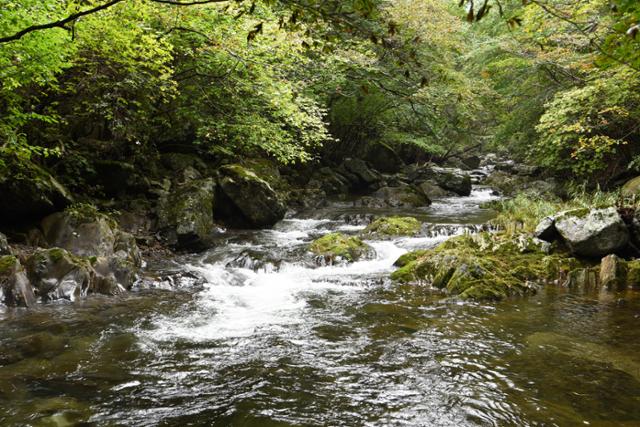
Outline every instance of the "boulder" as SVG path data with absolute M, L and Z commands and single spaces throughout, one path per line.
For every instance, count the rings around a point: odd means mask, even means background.
M 30 256 L 26 262 L 27 275 L 38 296 L 44 301 L 63 299 L 74 301 L 87 294 L 92 283 L 92 268 L 89 261 L 75 256 L 60 248 L 52 248 L 50 249 L 40 249 Z
M 92 207 L 88 205 L 80 205 L 62 212 L 51 215 L 42 221 L 43 234 L 49 246 L 61 248 L 69 252 L 74 256 L 94 259 L 105 258 L 112 269 L 111 273 L 117 278 L 117 284 L 126 289 L 130 289 L 143 262 L 135 238 L 131 234 L 121 231 L 114 220 L 103 214 L 99 213 Z
M 69 192 L 52 176 L 42 168 L 29 161 L 3 159 L 5 163 L 0 169 L 0 222 L 19 223 L 34 219 L 39 219 L 51 213 L 64 208 L 72 202 L 72 198 Z
M 627 273 L 626 262 L 615 255 L 612 254 L 602 258 L 600 267 L 599 278 L 600 284 L 605 288 L 609 290 L 623 290 L 626 286 L 626 275 Z
M 314 241 L 310 244 L 309 249 L 312 253 L 318 257 L 322 264 L 333 264 L 341 262 L 354 262 L 363 259 L 375 257 L 375 252 L 372 248 L 357 237 L 350 237 L 340 233 L 330 233 Z
M 438 197 L 444 197 L 450 194 L 450 193 L 442 188 L 433 180 L 427 180 L 417 184 L 418 188 L 430 199 Z
M 24 269 L 19 261 L 16 257 L 9 255 L 0 256 L 0 302 L 8 306 L 15 306 L 30 307 L 37 301 Z
M 368 162 L 378 171 L 385 173 L 395 173 L 401 170 L 405 166 L 404 162 L 392 147 L 387 144 L 380 142 L 369 145 L 365 152 L 364 159 Z
M 226 202 L 230 202 L 231 206 L 226 206 L 227 209 L 219 210 L 223 217 L 252 228 L 270 227 L 283 218 L 286 212 L 286 208 L 276 193 L 268 183 L 259 177 L 252 171 L 245 168 L 240 165 L 235 164 L 225 166 L 220 169 L 219 185 Z M 240 214 L 239 218 L 230 218 L 235 213 Z
M 640 176 L 634 178 L 627 181 L 623 186 L 621 192 L 622 196 L 629 197 L 636 196 L 640 195 Z
M 215 188 L 213 179 L 208 179 L 187 179 L 182 183 L 175 182 L 171 191 L 164 194 L 159 198 L 157 207 L 158 227 L 169 244 L 180 249 L 205 249 L 215 228 L 214 220 Z
M 389 217 L 379 218 L 375 220 L 364 229 L 363 234 L 366 238 L 375 238 L 382 239 L 400 236 L 415 236 L 420 232 L 422 225 L 420 221 L 412 217 Z
M 452 238 L 433 249 L 418 251 L 404 255 L 397 260 L 395 264 L 399 269 L 392 273 L 391 279 L 403 283 L 430 283 L 434 288 L 443 289 L 449 294 L 463 299 L 498 300 L 511 296 L 524 295 L 536 292 L 537 284 L 554 282 L 566 278 L 570 272 L 581 266 L 579 260 L 560 255 L 549 254 L 546 245 L 526 234 L 516 236 L 496 233 L 483 232 L 476 234 L 469 234 Z
M 377 199 L 384 202 L 385 205 L 389 207 L 425 207 L 431 205 L 431 200 L 417 187 L 410 185 L 395 187 L 383 187 L 372 194 L 372 198 Z
M 160 158 L 162 166 L 163 166 L 170 171 L 176 173 L 180 173 L 187 168 L 192 168 L 198 170 L 199 172 L 203 172 L 207 170 L 207 165 L 200 157 L 194 154 L 178 153 L 169 152 L 171 153 L 163 153 Z
M 549 242 L 554 242 L 559 236 L 558 232 L 555 226 L 555 217 L 544 217 L 539 223 L 536 227 L 534 234 L 535 237 L 544 241 Z
M 373 185 L 381 181 L 382 181 L 382 176 L 370 168 L 368 164 L 364 160 L 358 159 L 346 159 L 340 167 L 346 170 L 349 176 L 346 178 L 352 177 L 351 181 L 353 190 L 370 188 Z
M 602 257 L 614 253 L 623 249 L 629 241 L 629 232 L 624 222 L 615 207 L 600 209 L 578 209 L 562 213 L 555 219 L 555 227 L 572 252 L 578 255 L 588 257 Z
M 467 196 L 471 194 L 472 186 L 470 175 L 458 169 L 437 167 L 435 166 L 428 165 L 414 170 L 410 172 L 409 177 L 414 182 L 421 182 L 429 180 L 433 180 L 437 185 L 446 190 L 451 191 L 460 196 Z

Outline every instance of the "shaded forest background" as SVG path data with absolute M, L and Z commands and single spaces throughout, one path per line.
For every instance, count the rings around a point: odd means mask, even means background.
M 269 158 L 286 165 L 332 161 L 377 150 L 392 152 L 409 161 L 442 161 L 471 152 L 493 151 L 543 167 L 548 173 L 603 187 L 640 171 L 640 66 L 639 5 L 633 0 L 459 2 L 444 0 L 254 1 L 219 1 L 123 0 L 109 2 L 88 0 L 3 0 L 0 10 L 0 175 L 15 177 L 34 163 L 51 171 L 74 192 L 96 195 L 103 191 L 93 179 L 102 172 L 96 162 L 125 160 L 143 171 L 160 152 L 182 150 L 199 154 L 221 164 L 246 158 Z

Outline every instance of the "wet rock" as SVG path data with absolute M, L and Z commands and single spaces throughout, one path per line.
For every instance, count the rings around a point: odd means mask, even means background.
M 372 248 L 357 237 L 350 237 L 340 233 L 330 233 L 314 241 L 310 244 L 309 249 L 313 254 L 320 258 L 323 264 L 333 264 L 343 262 L 353 262 L 375 256 L 375 252 Z
M 239 165 L 227 165 L 220 169 L 221 176 L 219 182 L 220 187 L 226 198 L 241 216 L 244 223 L 249 227 L 255 228 L 270 227 L 283 218 L 286 212 L 286 208 L 270 185 L 253 172 Z M 229 220 L 229 214 L 233 213 L 233 209 L 226 211 L 218 211 Z
M 288 204 L 291 208 L 302 210 L 316 208 L 325 206 L 327 203 L 327 194 L 322 190 L 318 188 L 306 188 L 304 189 L 291 190 L 289 193 L 289 199 Z
M 12 255 L 13 253 L 11 247 L 10 247 L 6 236 L 2 233 L 0 233 L 0 255 Z
M 368 238 L 389 238 L 399 236 L 415 236 L 420 232 L 422 224 L 417 219 L 410 217 L 386 217 L 377 219 L 367 226 L 363 232 L 363 235 Z
M 181 249 L 203 249 L 207 247 L 215 226 L 214 222 L 215 188 L 213 179 L 193 179 L 189 178 L 180 183 L 176 182 L 170 192 L 166 193 L 159 199 L 157 208 L 158 226 L 167 240 L 169 244 Z
M 11 223 L 19 223 L 34 219 L 38 219 L 58 210 L 63 209 L 73 201 L 69 192 L 52 176 L 42 168 L 29 161 L 4 159 L 5 163 L 0 169 L 0 212 L 0 221 Z
M 42 249 L 35 252 L 26 262 L 27 275 L 38 296 L 45 301 L 63 299 L 74 301 L 87 294 L 92 283 L 92 268 L 89 261 L 72 255 L 64 249 L 58 248 Z
M 627 273 L 626 262 L 615 255 L 608 255 L 601 260 L 599 276 L 600 285 L 609 290 L 623 290 L 626 286 L 626 277 Z
M 384 204 L 389 207 L 425 207 L 431 205 L 431 200 L 418 188 L 414 186 L 408 185 L 407 186 L 395 187 L 384 187 L 371 194 L 373 198 L 384 201 Z
M 558 232 L 555 226 L 555 217 L 544 217 L 539 223 L 536 227 L 534 232 L 534 236 L 539 239 L 549 242 L 553 242 L 560 237 Z
M 543 244 L 539 244 L 528 235 L 515 236 L 483 232 L 478 234 L 454 237 L 434 249 L 403 255 L 396 263 L 400 268 L 391 275 L 392 280 L 404 283 L 422 282 L 429 283 L 435 288 L 444 289 L 449 294 L 465 299 L 483 299 L 496 300 L 516 295 L 524 295 L 536 292 L 536 283 L 549 283 L 565 277 L 579 265 L 577 260 L 559 255 L 549 255 Z M 520 241 L 529 243 L 522 245 Z
M 42 221 L 42 227 L 45 239 L 51 247 L 63 248 L 75 256 L 95 259 L 100 258 L 106 258 L 113 269 L 112 273 L 118 280 L 117 284 L 126 289 L 130 289 L 142 264 L 142 259 L 134 236 L 119 229 L 116 221 L 88 206 L 82 206 L 49 216 Z
M 562 286 L 574 290 L 582 292 L 588 292 L 597 289 L 598 285 L 598 275 L 596 270 L 592 268 L 579 268 L 571 271 Z
M 9 255 L 0 256 L 0 302 L 8 306 L 16 306 L 29 307 L 35 304 L 36 300 L 33 290 L 26 275 L 25 271 L 20 262 L 16 257 Z
M 587 257 L 602 257 L 623 249 L 629 241 L 629 231 L 615 208 L 611 208 L 588 210 L 590 209 L 579 209 L 566 212 L 561 214 L 556 218 L 555 227 L 574 254 Z

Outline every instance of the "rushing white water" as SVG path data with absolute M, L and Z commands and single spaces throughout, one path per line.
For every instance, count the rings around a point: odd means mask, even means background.
M 393 269 L 393 263 L 408 250 L 433 247 L 451 236 L 473 231 L 473 227 L 461 225 L 434 226 L 427 228 L 423 236 L 398 238 L 392 241 L 366 241 L 375 249 L 376 258 L 348 264 L 317 267 L 310 262 L 311 255 L 306 252 L 306 247 L 313 238 L 332 231 L 356 232 L 365 227 L 345 224 L 327 219 L 287 219 L 278 224 L 273 230 L 262 231 L 254 243 L 228 245 L 204 257 L 197 263 L 189 265 L 188 269 L 202 276 L 207 282 L 192 306 L 179 317 L 160 317 L 154 320 L 155 328 L 144 332 L 151 341 L 164 342 L 180 339 L 197 342 L 219 340 L 278 332 L 280 328 L 304 322 L 305 309 L 310 299 L 329 293 L 351 294 L 361 292 L 369 287 L 372 280 L 384 280 Z M 446 198 L 433 203 L 433 212 L 464 215 L 479 209 L 479 203 L 497 198 L 489 189 L 477 189 L 468 197 Z M 242 250 L 251 250 L 244 263 L 255 268 L 229 266 L 229 262 Z M 253 262 L 262 257 L 279 259 L 273 261 Z

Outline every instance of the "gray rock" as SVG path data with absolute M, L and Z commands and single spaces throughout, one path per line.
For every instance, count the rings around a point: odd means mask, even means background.
M 587 257 L 602 257 L 623 249 L 629 241 L 629 231 L 614 206 L 609 208 L 589 210 L 585 209 L 572 210 L 558 215 L 555 222 L 555 227 L 564 240 L 575 254 Z
M 241 216 L 245 225 L 252 228 L 270 227 L 283 218 L 286 212 L 286 208 L 276 193 L 268 183 L 259 177 L 252 171 L 236 164 L 224 166 L 220 170 L 220 176 L 219 184 L 222 191 Z M 228 219 L 232 221 L 233 210 L 219 212 Z
M 16 306 L 29 307 L 35 304 L 36 300 L 35 296 L 24 269 L 19 261 L 16 257 L 10 255 L 0 256 L 0 302 L 8 306 Z
M 119 279 L 117 284 L 126 289 L 130 289 L 143 262 L 134 236 L 119 229 L 116 222 L 105 215 L 95 212 L 82 213 L 71 211 L 66 211 L 51 215 L 42 221 L 42 227 L 46 241 L 50 246 L 64 249 L 76 257 L 93 258 L 103 257 L 109 260 L 110 265 L 127 270 L 127 274 L 120 272 L 115 276 Z
M 360 159 L 346 159 L 341 166 L 348 172 L 356 177 L 355 188 L 367 188 L 380 181 L 383 179 L 381 175 L 370 168 L 366 162 Z
M 470 175 L 458 169 L 448 168 L 444 168 L 428 165 L 414 170 L 409 173 L 409 178 L 414 182 L 421 182 L 429 180 L 433 180 L 437 185 L 446 190 L 451 191 L 460 196 L 467 196 L 471 194 L 472 185 Z
M 92 281 L 92 269 L 89 261 L 72 255 L 66 250 L 59 248 L 37 250 L 27 261 L 26 268 L 28 277 L 38 296 L 44 301 L 63 299 L 74 301 L 88 294 Z
M 555 226 L 555 217 L 544 217 L 537 226 L 534 232 L 534 236 L 539 239 L 548 242 L 554 242 L 559 236 L 558 232 Z
M 162 232 L 169 244 L 182 249 L 203 249 L 207 246 L 215 227 L 214 220 L 215 188 L 213 179 L 191 179 L 198 175 L 185 175 L 183 183 L 175 183 L 172 189 L 159 198 L 157 207 L 158 227 Z
M 424 181 L 417 184 L 418 188 L 429 198 L 432 199 L 438 197 L 443 197 L 449 195 L 449 192 L 448 192 L 439 186 L 437 184 L 434 180 L 427 180 L 429 181 Z

